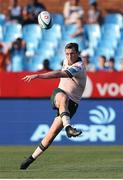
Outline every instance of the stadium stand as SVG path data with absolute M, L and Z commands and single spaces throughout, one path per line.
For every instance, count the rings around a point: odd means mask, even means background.
M 83 42 L 76 38 L 71 39 L 69 35 L 75 31 L 75 25 L 64 25 L 64 19 L 62 13 L 64 1 L 59 3 L 61 7 L 59 7 L 59 14 L 57 11 L 51 10 L 54 22 L 54 24 L 52 28 L 46 31 L 41 29 L 38 24 L 31 24 L 22 26 L 22 25 L 18 23 L 14 23 L 6 20 L 6 15 L 2 13 L 0 15 L 0 41 L 6 43 L 10 43 L 14 42 L 18 38 L 23 38 L 26 43 L 26 47 L 27 63 L 22 63 L 23 59 L 18 57 L 18 56 L 12 59 L 12 71 L 19 71 L 24 70 L 35 71 L 43 68 L 43 59 L 49 59 L 51 68 L 56 69 L 61 67 L 61 63 L 65 56 L 63 50 L 65 43 L 72 42 L 70 41 L 79 43 L 80 47 L 80 52 L 87 49 L 89 53 L 90 59 L 90 63 L 97 65 L 97 60 L 100 55 L 105 55 L 108 61 L 112 57 L 114 57 L 116 61 L 116 68 L 119 69 L 118 64 L 123 57 L 123 14 L 116 12 L 111 12 L 105 15 L 103 19 L 103 23 L 101 25 L 97 23 L 95 24 L 90 24 L 86 23 L 83 25 L 86 45 L 83 45 Z M 82 5 L 83 5 L 84 9 L 87 9 L 87 2 L 81 1 Z M 109 1 L 107 1 L 108 6 L 106 7 L 110 9 Z M 102 1 L 100 1 L 100 5 L 104 8 Z M 56 2 L 55 7 L 58 2 L 54 0 L 52 3 Z M 50 2 L 48 1 L 49 7 L 50 10 Z M 117 2 L 114 0 L 115 4 Z M 44 3 L 46 6 L 45 2 Z

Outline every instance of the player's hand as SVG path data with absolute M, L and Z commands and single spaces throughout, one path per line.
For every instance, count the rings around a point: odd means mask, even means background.
M 30 81 L 37 78 L 39 76 L 36 74 L 32 75 L 28 75 L 21 79 L 27 82 L 31 82 Z

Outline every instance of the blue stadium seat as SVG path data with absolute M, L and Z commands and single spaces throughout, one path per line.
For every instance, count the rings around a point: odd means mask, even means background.
M 1 24 L 0 26 L 0 41 L 4 40 L 3 39 L 3 29 Z
M 52 41 L 47 41 L 42 39 L 42 40 L 39 41 L 39 43 L 38 48 L 51 49 L 55 49 L 57 47 L 55 43 Z
M 61 26 L 58 24 L 54 24 L 51 29 L 45 30 L 42 31 L 43 35 L 43 39 L 50 41 L 58 40 L 61 39 L 62 35 L 61 30 Z
M 23 59 L 24 61 L 23 56 L 19 55 L 21 54 L 18 54 L 14 55 L 11 59 L 12 64 L 11 67 L 13 72 L 17 72 L 25 70 L 22 68 L 24 68 L 23 63 Z
M 98 57 L 102 55 L 106 56 L 107 61 L 108 60 L 112 57 L 114 57 L 115 51 L 113 49 L 103 48 L 97 48 L 95 51 L 95 55 L 93 56 Z
M 76 30 L 76 25 L 72 24 L 70 25 L 65 25 L 64 24 L 63 29 L 65 32 L 71 34 L 69 33 L 74 33 Z
M 61 65 L 62 61 L 58 58 L 60 57 L 55 56 L 51 59 L 50 64 L 50 68 L 53 70 L 57 70 L 61 69 L 62 66 Z
M 120 39 L 118 42 L 117 47 L 118 48 L 123 48 L 123 40 Z
M 62 36 L 61 30 L 61 26 L 57 24 L 54 24 L 52 28 L 48 30 L 43 30 L 42 33 L 43 34 L 42 39 L 43 41 L 48 42 L 51 44 L 53 44 L 53 46 L 57 48 L 60 40 Z M 40 41 L 42 45 L 43 46 L 44 46 L 42 41 Z
M 121 32 L 121 39 L 123 42 L 123 29 L 122 27 L 120 34 Z
M 34 64 L 30 63 L 29 65 L 28 63 L 28 68 L 27 69 L 28 71 L 32 71 L 33 72 L 38 71 L 43 69 L 43 64 L 42 63 L 40 64 Z
M 6 20 L 6 18 L 5 14 L 0 13 L 0 25 L 4 25 Z
M 40 48 L 38 48 L 35 53 L 41 55 L 43 56 L 41 57 L 45 58 L 43 59 L 48 58 L 48 59 L 54 56 L 55 55 L 55 51 L 52 49 L 46 49 L 42 47 Z
M 35 36 L 28 36 L 24 39 L 26 42 L 27 54 L 30 55 L 34 55 L 35 52 L 38 46 L 39 42 L 39 40 L 35 38 L 33 37 Z
M 119 48 L 118 47 L 115 53 L 115 57 L 117 60 L 121 60 L 123 57 L 123 47 Z
M 123 27 L 123 18 L 121 14 L 117 13 L 110 13 L 112 14 L 108 14 L 104 19 L 104 23 L 108 23 L 109 24 L 110 23 L 120 25 L 118 26 Z
M 27 63 L 27 70 L 30 71 L 37 71 L 42 69 L 43 67 L 43 62 L 45 58 L 42 54 L 36 54 L 30 58 Z
M 56 45 L 54 42 L 50 42 L 44 40 L 40 41 L 40 42 L 35 52 L 35 53 L 39 54 L 43 54 L 43 56 L 47 56 L 47 58 L 51 58 L 50 57 L 54 56 L 57 46 Z
M 86 24 L 84 27 L 86 37 L 87 37 L 89 45 L 89 48 L 95 48 L 97 46 L 98 42 L 101 37 L 101 33 L 100 26 L 97 24 Z
M 64 25 L 62 28 L 62 39 L 67 41 L 71 41 L 71 39 L 70 35 L 74 33 L 76 30 L 76 26 L 74 25 Z
M 58 47 L 55 53 L 55 57 L 57 57 L 57 61 L 61 62 L 65 57 L 65 51 L 64 50 L 66 43 L 64 40 L 60 40 L 59 46 Z
M 82 36 L 82 34 L 74 38 L 73 39 L 70 35 L 76 32 L 77 28 L 75 25 L 65 25 L 62 29 L 62 39 L 65 43 L 66 44 L 72 42 L 78 43 L 80 48 L 80 50 L 87 48 L 86 47 L 86 40 L 84 34 Z
M 106 38 L 104 39 L 112 37 L 110 38 L 114 39 L 112 38 L 119 39 L 120 37 L 120 29 L 118 25 L 114 24 L 104 24 L 101 29 L 102 37 L 103 39 Z
M 5 25 L 4 28 L 4 41 L 7 42 L 12 42 L 18 38 L 22 37 L 22 28 L 21 24 L 13 23 L 9 23 Z
M 90 48 L 96 48 L 99 41 L 99 39 L 98 39 L 93 36 L 91 36 L 88 42 L 89 49 Z
M 121 67 L 120 62 L 121 61 L 115 61 L 115 68 L 119 71 Z
M 101 48 L 115 49 L 116 49 L 118 42 L 116 39 L 112 39 L 111 41 L 108 39 L 104 39 L 100 40 L 100 42 L 98 43 L 98 47 Z
M 90 39 L 92 35 L 93 36 L 97 38 L 100 38 L 101 34 L 101 30 L 99 24 L 86 24 L 84 27 L 85 32 Z
M 30 25 L 25 25 L 22 30 L 23 34 L 23 38 L 26 39 L 26 36 L 32 36 L 30 37 L 34 36 L 35 39 L 41 39 L 42 37 L 42 32 L 40 26 L 37 24 L 28 24 Z
M 64 25 L 64 19 L 63 14 L 57 13 L 52 13 L 53 21 L 54 24 L 58 24 L 62 26 Z
M 42 32 L 40 26 L 36 24 L 28 24 L 30 25 L 25 25 L 22 30 L 23 35 L 23 39 L 26 41 L 27 45 L 27 54 L 32 55 L 34 55 L 36 49 L 37 49 L 39 42 L 42 38 Z
M 33 35 L 29 35 L 31 36 L 25 36 L 22 38 L 26 41 L 27 45 L 29 43 L 33 43 L 33 46 L 36 47 L 37 47 L 38 43 L 39 43 L 39 39 L 35 38 L 35 36 Z

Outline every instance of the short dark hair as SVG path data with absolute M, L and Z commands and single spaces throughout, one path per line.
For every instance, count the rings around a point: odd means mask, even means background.
M 100 57 L 106 61 L 106 56 L 102 55 Z
M 77 43 L 68 43 L 65 47 L 65 49 L 71 49 L 73 48 L 77 51 L 75 52 L 79 52 L 79 48 Z
M 112 56 L 109 60 L 109 61 L 114 63 L 115 61 L 115 60 Z

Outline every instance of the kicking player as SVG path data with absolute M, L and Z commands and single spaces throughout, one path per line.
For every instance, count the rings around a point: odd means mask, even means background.
M 60 82 L 58 88 L 55 89 L 51 97 L 51 99 L 52 107 L 57 110 L 57 114 L 47 134 L 43 139 L 40 144 L 33 153 L 33 154 L 23 161 L 20 167 L 20 169 L 27 169 L 30 164 L 47 149 L 59 132 L 64 128 L 65 128 L 68 137 L 74 137 L 78 136 L 83 132 L 80 130 L 78 130 L 74 128 L 70 125 L 70 120 L 75 113 L 78 107 L 78 104 L 82 96 L 86 83 L 86 73 L 85 69 L 84 64 L 79 56 L 78 44 L 74 43 L 70 43 L 65 46 L 65 50 L 66 58 L 63 63 L 63 67 L 62 70 L 52 71 L 47 73 L 39 74 L 28 75 L 23 78 L 25 81 L 29 82 L 37 78 L 45 79 L 60 78 Z

